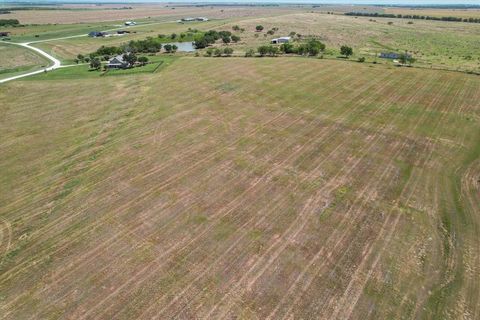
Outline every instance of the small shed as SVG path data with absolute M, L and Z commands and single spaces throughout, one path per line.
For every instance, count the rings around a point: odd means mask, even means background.
M 380 54 L 380 58 L 387 59 L 400 59 L 403 54 L 397 53 L 387 52 L 383 52 Z M 407 57 L 410 58 L 411 58 L 411 56 L 410 54 L 406 54 Z

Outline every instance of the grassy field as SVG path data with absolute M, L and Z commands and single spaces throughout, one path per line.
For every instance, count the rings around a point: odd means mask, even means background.
M 224 59 L 182 57 L 159 72 L 112 77 L 80 78 L 74 80 L 34 78 L 0 85 L 0 172 L 0 214 L 1 220 L 0 307 L 2 319 L 55 318 L 90 319 L 168 319 L 175 318 L 302 319 L 478 319 L 480 315 L 479 189 L 480 161 L 480 77 L 459 73 L 302 58 Z
M 4 77 L 10 76 L 24 72 L 37 70 L 43 66 L 47 66 L 49 63 L 46 59 L 35 53 L 30 50 L 14 45 L 2 44 L 0 41 L 0 79 Z

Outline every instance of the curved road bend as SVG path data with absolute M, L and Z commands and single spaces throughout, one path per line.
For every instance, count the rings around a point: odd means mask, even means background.
M 26 73 L 18 75 L 3 79 L 0 79 L 0 83 L 2 83 L 29 76 L 41 73 L 47 71 L 49 71 L 57 69 L 61 67 L 62 67 L 61 62 L 57 59 L 51 55 L 44 51 L 38 48 L 34 47 L 29 44 L 32 42 L 22 43 L 4 42 L 12 45 L 16 45 L 21 46 L 34 51 L 47 58 L 51 63 L 49 67 L 31 72 Z

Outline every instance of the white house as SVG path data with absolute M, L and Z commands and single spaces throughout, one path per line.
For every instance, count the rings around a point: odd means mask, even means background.
M 136 22 L 132 21 L 126 21 L 124 24 L 127 26 L 132 26 L 136 25 Z
M 109 68 L 120 69 L 124 69 L 128 67 L 129 66 L 128 62 L 125 61 L 123 57 L 123 55 L 117 55 L 109 60 L 107 66 Z
M 272 45 L 273 44 L 288 43 L 290 41 L 291 37 L 279 37 L 281 38 L 276 38 L 271 40 Z

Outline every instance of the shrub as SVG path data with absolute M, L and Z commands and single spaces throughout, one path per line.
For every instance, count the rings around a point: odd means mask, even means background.
M 213 48 L 208 48 L 205 53 L 206 58 L 207 57 L 211 57 L 213 54 L 213 50 L 214 52 Z
M 255 50 L 253 49 L 248 49 L 245 53 L 245 57 L 253 57 L 255 54 Z
M 358 57 L 358 62 L 362 63 L 365 62 L 366 58 L 365 60 L 365 57 L 360 57 L 359 59 Z
M 214 56 L 219 57 L 222 55 L 222 50 L 218 48 L 217 47 L 214 51 Z
M 259 32 L 260 32 L 265 28 L 261 25 L 257 25 L 256 27 L 256 31 Z
M 233 49 L 229 47 L 228 47 L 224 49 L 224 54 L 227 56 L 231 56 L 233 53 Z
M 148 57 L 143 56 L 138 58 L 138 62 L 142 65 L 146 65 L 147 64 L 149 60 Z
M 232 41 L 236 43 L 236 42 L 240 41 L 240 37 L 235 35 L 232 35 L 231 38 Z
M 295 47 L 290 43 L 284 43 L 280 45 L 280 51 L 286 54 L 295 53 L 296 51 Z

